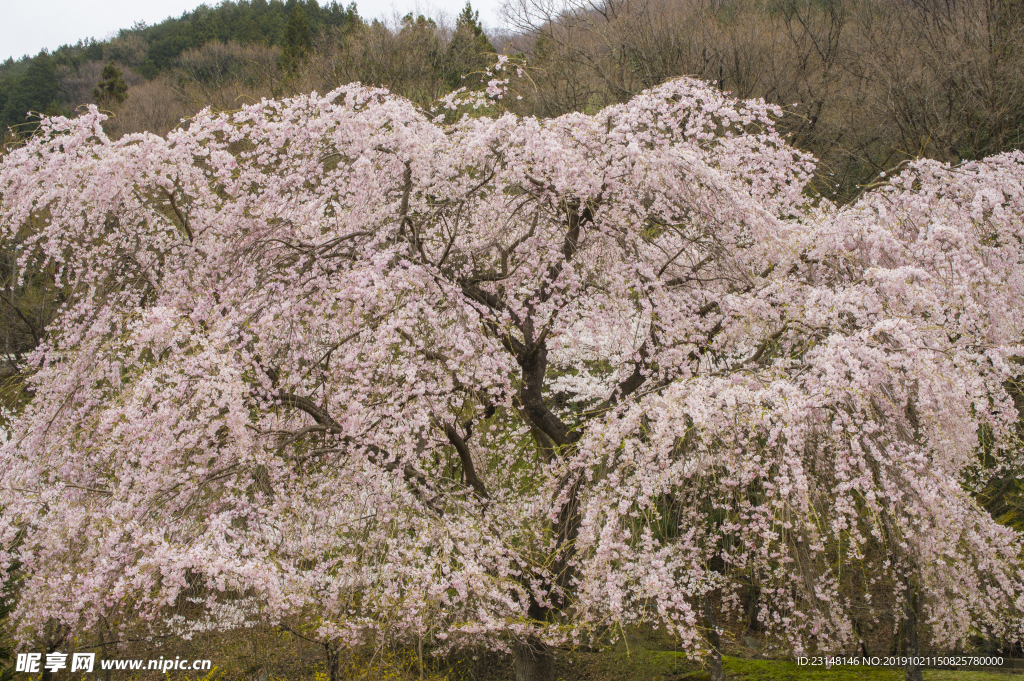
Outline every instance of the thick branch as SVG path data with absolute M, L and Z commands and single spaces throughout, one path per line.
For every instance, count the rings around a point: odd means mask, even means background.
M 414 256 L 418 251 L 425 261 L 426 259 L 419 236 L 419 230 L 409 214 L 410 202 L 413 186 L 411 162 L 407 161 L 404 163 L 402 196 L 400 208 L 400 228 L 399 235 L 405 239 L 407 227 L 409 229 L 410 255 Z
M 282 452 L 289 446 L 297 442 L 308 434 L 315 432 L 327 432 L 327 425 L 316 425 L 306 426 L 302 428 L 283 439 L 277 450 L 278 455 Z
M 404 339 L 412 345 L 414 349 L 423 354 L 423 356 L 430 360 L 446 363 L 446 364 L 450 361 L 448 357 L 442 353 L 438 352 L 427 347 L 417 347 L 416 341 L 411 335 L 404 331 L 400 330 L 399 333 L 402 337 Z
M 400 461 L 391 457 L 385 451 L 374 445 L 360 443 L 350 436 L 345 436 L 340 440 L 343 444 L 365 450 L 368 460 L 372 463 L 389 472 L 393 472 L 401 468 L 404 479 L 408 482 L 415 482 L 423 488 L 427 486 L 427 479 L 425 475 L 410 464 L 402 465 Z M 319 407 L 310 399 L 292 394 L 282 390 L 277 394 L 283 405 L 301 410 L 308 414 L 327 431 L 339 435 L 344 432 L 341 426 L 325 411 Z M 441 514 L 441 510 L 429 499 L 424 499 L 425 503 L 433 510 Z
M 634 369 L 630 376 L 620 382 L 612 393 L 595 411 L 600 413 L 615 406 L 637 390 L 646 382 L 647 377 L 644 373 L 648 366 L 650 357 L 649 346 L 649 341 L 645 340 L 639 351 L 639 359 L 634 362 Z
M 524 409 L 536 427 L 542 431 L 558 446 L 572 444 L 579 440 L 579 434 L 575 433 L 548 408 L 543 397 L 543 388 L 547 364 L 547 352 L 545 344 L 539 343 L 531 349 L 529 353 L 520 354 L 517 358 L 522 368 L 522 376 L 523 382 L 519 398 Z
M 769 345 L 777 340 L 788 330 L 788 326 L 785 325 L 763 341 L 752 356 L 742 362 L 743 367 L 748 364 L 755 363 L 760 360 Z
M 163 190 L 170 202 L 172 209 L 181 223 L 187 235 L 190 242 L 194 241 L 194 235 L 188 224 L 188 220 L 179 208 L 176 202 L 174 194 L 164 189 Z
M 567 205 L 568 215 L 568 228 L 561 251 L 565 262 L 571 261 L 578 248 L 579 237 L 582 224 L 586 221 L 592 221 L 593 214 L 589 206 L 584 207 L 583 212 L 579 211 L 579 203 L 575 202 Z
M 445 433 L 449 441 L 455 448 L 459 455 L 466 481 L 474 490 L 479 497 L 483 499 L 488 499 L 489 495 L 484 484 L 477 476 L 470 451 L 466 442 L 458 433 L 454 426 L 446 423 L 444 426 Z
M 555 570 L 557 583 L 566 591 L 571 590 L 574 576 L 574 571 L 571 564 L 575 551 L 575 542 L 578 536 L 582 518 L 579 512 L 580 502 L 580 492 L 585 478 L 577 473 L 577 477 L 569 489 L 568 498 L 559 511 L 557 523 L 554 529 L 558 538 L 557 544 L 561 549 L 555 561 Z
M 505 306 L 502 300 L 496 295 L 486 291 L 478 287 L 475 282 L 481 281 L 481 278 L 474 281 L 464 281 L 460 282 L 463 295 L 491 309 L 499 312 L 504 310 Z
M 461 282 L 462 293 L 468 298 L 490 309 L 498 312 L 505 311 L 506 307 L 499 297 L 481 289 L 474 284 Z M 514 356 L 519 356 L 526 351 L 526 346 L 512 335 L 501 328 L 499 324 L 493 319 L 480 312 L 484 324 L 496 337 L 500 339 L 508 352 Z M 517 315 L 509 311 L 512 321 L 521 327 L 521 323 Z
M 561 250 L 562 258 L 555 264 L 550 266 L 548 272 L 548 280 L 537 294 L 537 298 L 543 302 L 549 298 L 553 291 L 553 285 L 563 271 L 565 264 L 571 262 L 578 250 L 581 228 L 585 223 L 593 222 L 594 214 L 590 205 L 585 205 L 581 211 L 579 201 L 566 201 L 567 227 Z
M 331 432 L 337 434 L 343 433 L 343 429 L 327 412 L 323 410 L 308 398 L 292 394 L 282 390 L 278 393 L 278 397 L 284 405 L 301 410 L 313 417 L 316 422 Z

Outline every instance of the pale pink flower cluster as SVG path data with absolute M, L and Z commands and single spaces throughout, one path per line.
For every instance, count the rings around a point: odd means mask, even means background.
M 486 79 L 486 87 L 482 89 L 458 88 L 437 100 L 438 120 L 444 120 L 447 111 L 467 111 L 470 106 L 474 110 L 490 108 L 499 100 L 504 99 L 507 94 L 516 94 L 516 100 L 524 99 L 510 87 L 512 66 L 515 66 L 515 78 L 526 79 L 525 61 L 519 59 L 511 60 L 505 55 L 497 55 L 497 62 L 479 74 Z M 495 75 L 506 71 L 506 77 L 500 78 Z
M 603 625 L 648 622 L 667 627 L 692 649 L 701 647 L 701 599 L 714 589 L 738 604 L 742 583 L 757 585 L 758 618 L 797 649 L 845 645 L 854 639 L 851 598 L 865 583 L 921 585 L 926 623 L 936 644 L 957 642 L 972 632 L 1018 635 L 1021 609 L 1020 535 L 992 521 L 964 487 L 996 469 L 978 464 L 982 447 L 1001 473 L 1020 469 L 1014 405 L 1004 386 L 1018 369 L 1024 305 L 1024 155 L 1011 154 L 953 168 L 922 160 L 843 210 L 806 199 L 814 159 L 787 146 L 771 125 L 776 110 L 762 102 L 736 102 L 700 81 L 678 79 L 592 116 L 467 118 L 446 127 L 386 91 L 353 86 L 222 114 L 204 112 L 165 139 L 144 133 L 108 140 L 95 107 L 75 120 L 53 119 L 0 166 L 0 238 L 16 246 L 24 271 L 52 262 L 68 298 L 45 343 L 25 362 L 35 396 L 0 449 L 0 577 L 17 561 L 23 573 L 15 619 L 24 638 L 52 617 L 80 632 L 102 618 L 128 626 L 140 620 L 181 633 L 305 618 L 323 640 L 429 639 L 448 647 L 540 635 L 552 642 L 579 640 Z M 530 603 L 555 614 L 544 624 L 530 618 Z

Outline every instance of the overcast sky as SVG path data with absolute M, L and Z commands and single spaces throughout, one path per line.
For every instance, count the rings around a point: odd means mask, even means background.
M 116 33 L 118 29 L 129 28 L 137 21 L 155 24 L 171 16 L 177 17 L 203 3 L 199 0 L 0 0 L 3 20 L 0 26 L 0 62 L 10 57 L 18 59 L 24 55 L 34 55 L 44 48 L 52 50 L 63 44 L 72 44 L 83 38 L 105 39 Z M 366 19 L 378 18 L 389 19 L 397 12 L 400 16 L 416 9 L 421 13 L 436 16 L 443 12 L 454 18 L 462 9 L 466 0 L 356 0 L 359 14 Z M 472 0 L 473 7 L 480 12 L 481 21 L 487 29 L 499 26 L 498 11 L 502 0 Z M 205 4 L 216 6 L 220 0 L 210 0 Z M 350 0 L 339 0 L 340 4 L 347 5 Z M 319 0 L 322 6 L 330 0 Z

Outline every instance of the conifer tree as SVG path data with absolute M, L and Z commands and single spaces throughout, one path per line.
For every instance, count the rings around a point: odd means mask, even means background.
M 465 28 L 472 32 L 473 35 L 478 38 L 484 35 L 482 27 L 479 22 L 479 12 L 472 9 L 471 3 L 467 0 L 466 4 L 456 21 L 456 30 Z
M 29 64 L 27 69 L 15 82 L 10 92 L 3 111 L 3 120 L 9 123 L 22 123 L 27 112 L 44 112 L 55 108 L 59 95 L 60 85 L 53 60 L 46 51 L 41 51 Z
M 313 46 L 309 21 L 301 3 L 295 2 L 290 11 L 285 29 L 284 44 L 281 59 L 281 66 L 285 71 L 293 72 L 297 69 L 299 64 L 304 61 Z
M 470 73 L 483 70 L 494 61 L 495 49 L 485 34 L 479 20 L 479 12 L 472 9 L 471 5 L 468 1 L 456 21 L 456 28 L 444 57 L 443 74 L 446 83 L 453 89 L 462 86 L 462 77 Z
M 109 107 L 115 104 L 123 103 L 127 97 L 128 87 L 121 72 L 112 60 L 104 68 L 97 86 L 93 91 L 94 98 L 101 107 Z

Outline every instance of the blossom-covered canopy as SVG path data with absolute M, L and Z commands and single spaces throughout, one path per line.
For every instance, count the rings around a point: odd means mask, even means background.
M 806 190 L 814 160 L 785 144 L 764 102 L 736 101 L 698 80 L 679 79 L 593 115 L 468 117 L 448 125 L 387 92 L 356 86 L 222 113 L 204 112 L 165 138 L 141 133 L 110 141 L 95 108 L 73 120 L 54 118 L 0 166 L 0 235 L 26 271 L 54 265 L 66 302 L 43 344 L 22 363 L 34 395 L 0 453 L 0 567 L 22 571 L 16 618 L 24 635 L 54 619 L 75 632 L 105 621 L 187 632 L 257 621 L 298 623 L 320 640 L 353 643 L 377 635 L 451 645 L 578 640 L 606 625 L 653 621 L 693 648 L 702 646 L 702 602 L 745 609 L 799 650 L 853 642 L 856 616 L 880 589 L 921 595 L 923 621 L 936 645 L 963 640 L 971 630 L 1011 635 L 1021 612 L 1020 536 L 982 511 L 965 485 L 1018 464 L 1011 384 L 1022 339 L 1024 156 L 1017 152 L 954 168 L 919 160 L 842 210 Z

